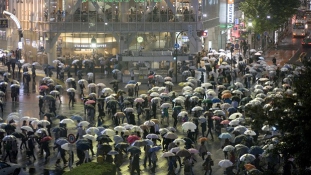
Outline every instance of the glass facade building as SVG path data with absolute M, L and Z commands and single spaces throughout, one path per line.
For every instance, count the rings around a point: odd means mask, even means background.
M 167 56 L 171 55 L 177 40 L 178 45 L 178 49 L 181 54 L 194 54 L 201 50 L 205 40 L 197 36 L 197 31 L 206 30 L 219 26 L 219 0 L 96 0 L 14 0 L 3 0 L 1 2 L 8 11 L 16 15 L 20 22 L 23 30 L 23 52 L 24 58 L 30 61 L 38 61 L 42 63 L 50 62 L 59 57 L 71 57 L 76 54 L 85 57 L 92 55 L 93 50 L 90 46 L 91 38 L 95 37 L 97 41 L 97 45 L 95 52 L 105 57 L 109 57 L 117 54 L 130 55 L 136 56 L 141 48 L 144 48 L 144 54 L 149 55 L 162 55 Z M 9 49 L 14 49 L 17 45 L 16 32 L 16 27 L 12 21 L 10 27 L 6 32 L 9 33 Z

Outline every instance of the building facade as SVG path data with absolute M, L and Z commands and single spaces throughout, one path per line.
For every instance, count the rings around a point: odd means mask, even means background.
M 198 52 L 203 48 L 220 48 L 219 40 L 220 28 L 219 30 L 220 18 L 220 0 L 4 0 L 0 2 L 7 5 L 4 6 L 8 11 L 16 15 L 20 22 L 23 30 L 23 49 L 22 54 L 26 61 L 30 62 L 37 61 L 41 63 L 50 63 L 59 57 L 65 57 L 67 58 L 75 56 L 86 58 L 92 57 L 94 52 L 98 55 L 105 57 L 110 57 L 114 55 L 121 54 L 125 56 L 137 56 L 141 50 L 144 56 L 157 57 L 172 57 L 172 53 L 177 46 L 178 53 L 182 55 L 194 54 Z M 17 48 L 18 36 L 15 25 L 11 20 L 9 28 L 6 31 L 6 36 L 8 43 L 8 49 L 13 49 Z M 91 42 L 92 36 L 96 38 L 97 44 L 95 49 L 91 48 Z M 203 37 L 197 36 L 197 32 L 205 30 L 209 35 Z

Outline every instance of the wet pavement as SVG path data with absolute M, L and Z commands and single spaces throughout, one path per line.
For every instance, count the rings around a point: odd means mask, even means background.
M 8 114 L 12 112 L 19 112 L 20 117 L 27 116 L 42 119 L 42 116 L 39 115 L 38 99 L 37 97 L 39 94 L 38 90 L 39 86 L 39 80 L 44 76 L 43 71 L 37 70 L 37 78 L 35 83 L 30 82 L 32 90 L 30 94 L 24 94 L 23 89 L 21 84 L 21 91 L 18 102 L 12 103 L 10 95 L 7 95 L 7 99 L 3 101 L 5 105 L 3 114 L 2 116 L 5 121 Z M 60 167 L 55 166 L 57 152 L 52 149 L 53 143 L 52 141 L 50 145 L 51 149 L 51 155 L 49 161 L 45 164 L 43 157 L 38 156 L 35 162 L 28 161 L 26 157 L 25 150 L 19 151 L 17 163 L 25 167 L 25 172 L 20 174 L 31 174 L 35 175 L 44 174 L 62 174 L 63 171 L 69 171 L 69 167 L 63 167 L 62 162 Z M 61 97 L 62 103 L 57 100 L 57 114 L 61 114 L 69 117 L 76 114 L 85 117 L 83 104 L 83 100 L 78 100 L 74 107 L 69 107 L 67 94 L 63 92 Z M 224 155 L 221 149 L 222 142 L 214 135 L 215 141 L 207 141 L 207 148 L 212 154 L 212 158 L 215 162 L 215 166 L 213 166 L 213 175 L 219 175 L 224 174 L 224 169 L 217 165 L 220 160 L 224 159 Z M 155 175 L 156 174 L 167 174 L 167 160 L 160 157 L 162 151 L 158 151 L 158 161 Z M 197 154 L 196 157 L 197 163 L 195 163 L 193 169 L 195 175 L 204 173 L 202 165 L 203 161 Z M 111 87 L 109 83 L 114 79 L 102 74 L 96 74 L 96 83 L 103 83 Z M 128 160 L 126 157 L 119 173 L 125 175 L 129 174 L 128 167 Z M 144 175 L 151 174 L 149 167 L 145 168 L 142 166 L 143 162 L 144 154 L 142 154 L 140 164 L 141 174 Z M 278 52 L 285 61 L 279 61 L 281 64 L 287 60 L 292 50 L 285 53 L 278 49 Z M 181 128 L 181 123 L 178 123 L 177 132 L 176 132 L 180 138 L 187 137 Z M 106 117 L 104 125 L 113 127 L 111 120 Z M 142 85 L 139 94 L 146 93 L 147 89 L 147 85 Z M 172 90 L 179 92 L 181 91 L 181 87 L 175 85 Z M 58 126 L 59 120 L 54 118 L 53 122 L 53 126 Z M 182 169 L 176 168 L 180 175 L 184 174 Z M 75 129 L 70 129 L 68 133 L 76 134 Z M 0 71 L 5 71 L 6 67 L 0 65 Z M 274 51 L 270 51 L 267 57 L 274 55 Z M 125 84 L 118 86 L 122 89 L 124 89 Z M 169 125 L 164 124 L 159 126 L 162 128 Z M 94 141 L 94 151 L 96 151 L 96 144 Z M 169 123 L 173 123 L 171 116 Z M 160 116 L 160 110 L 158 113 L 158 119 Z M 75 99 L 79 99 L 78 94 Z M 95 156 L 92 161 L 96 161 Z M 45 112 L 49 112 L 47 108 Z M 39 152 L 38 147 L 36 152 Z M 77 160 L 76 156 L 74 160 Z M 139 126 L 140 122 L 137 123 Z M 55 79 L 55 74 L 53 78 Z M 284 57 L 281 55 L 284 54 Z

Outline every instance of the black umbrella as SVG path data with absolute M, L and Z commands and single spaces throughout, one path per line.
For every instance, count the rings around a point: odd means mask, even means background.
M 10 135 L 13 135 L 17 138 L 22 138 L 26 137 L 23 133 L 15 132 L 14 132 Z
M 4 129 L 7 130 L 15 130 L 17 128 L 14 126 L 9 124 L 5 126 Z
M 193 144 L 193 141 L 189 138 L 185 138 L 183 139 L 185 142 L 185 144 Z
M 102 144 L 98 146 L 98 148 L 99 150 L 104 152 L 107 153 L 112 150 L 112 149 L 111 145 L 106 144 Z
M 61 127 L 56 127 L 52 129 L 52 132 L 57 133 L 55 132 L 59 132 L 65 130 L 65 128 Z
M 118 143 L 115 147 L 121 149 L 127 148 L 129 145 L 130 144 L 123 142 Z
M 55 100 L 55 97 L 51 95 L 46 95 L 42 98 L 45 100 Z
M 60 120 L 66 119 L 67 117 L 63 115 L 57 115 L 56 118 Z
M 109 143 L 107 142 L 112 142 L 112 140 L 108 137 L 110 136 L 105 135 L 101 135 L 97 137 L 96 141 L 106 142 Z
M 238 135 L 240 136 L 235 137 L 234 142 L 236 144 L 238 144 L 242 142 L 242 141 L 247 139 L 247 138 L 243 133 L 242 135 Z
M 82 150 L 88 150 L 90 147 L 91 146 L 89 141 L 84 139 L 79 139 L 76 143 L 76 145 L 77 149 Z
M 128 147 L 127 151 L 133 154 L 140 153 L 141 151 L 139 147 L 135 146 L 132 146 Z

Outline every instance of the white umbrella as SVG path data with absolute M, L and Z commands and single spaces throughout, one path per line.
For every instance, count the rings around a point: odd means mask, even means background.
M 226 159 L 219 161 L 218 165 L 223 168 L 227 168 L 232 166 L 233 164 L 230 160 Z
M 147 126 L 154 126 L 155 124 L 156 123 L 150 120 L 143 123 L 143 124 Z
M 159 93 L 155 92 L 153 92 L 149 95 L 152 97 L 158 97 L 159 95 Z
M 237 125 L 241 122 L 240 121 L 236 119 L 235 119 L 231 121 L 230 120 L 229 125 L 237 126 L 235 125 Z
M 247 162 L 251 162 L 255 160 L 256 159 L 254 155 L 250 154 L 245 154 L 240 157 L 240 161 Z
M 202 111 L 204 109 L 200 106 L 194 106 L 196 107 L 192 108 L 192 111 Z
M 112 93 L 114 91 L 110 88 L 104 88 L 102 91 L 102 93 Z
M 183 116 L 188 115 L 188 112 L 184 111 L 182 111 L 177 115 L 180 117 L 185 117 Z
M 21 129 L 31 132 L 33 132 L 33 129 L 29 126 L 22 126 Z
M 145 101 L 143 98 L 137 98 L 133 101 L 136 102 L 137 102 L 141 103 Z
M 74 124 L 74 121 L 71 119 L 64 119 L 59 122 L 61 123 L 70 124 Z
M 85 134 L 84 136 L 83 134 L 83 138 L 94 141 L 96 140 L 95 137 L 95 136 L 89 134 Z
M 254 136 L 257 134 L 252 130 L 246 130 L 244 133 L 245 135 Z
M 27 121 L 31 118 L 29 116 L 25 116 L 21 118 L 20 121 Z
M 154 134 L 149 134 L 145 137 L 148 139 L 158 139 L 160 137 L 158 135 Z
M 78 84 L 83 84 L 87 82 L 85 79 L 80 79 L 78 82 Z
M 235 147 L 231 145 L 228 145 L 224 147 L 223 150 L 224 151 L 230 152 L 231 151 L 235 150 Z
M 99 131 L 99 129 L 95 127 L 91 127 L 87 129 L 86 132 L 88 134 L 94 135 L 98 133 Z
M 110 136 L 110 137 L 115 135 L 115 131 L 111 129 L 106 129 L 102 131 L 101 134 Z
M 125 127 L 121 126 L 117 126 L 113 129 L 116 131 L 120 132 L 120 133 L 124 130 L 126 130 Z
M 164 103 L 159 107 L 163 108 L 167 108 L 171 107 L 171 104 L 169 103 Z
M 236 112 L 238 113 L 234 113 L 229 116 L 229 120 L 230 118 L 231 120 L 244 116 L 242 115 L 244 114 L 240 113 Z
M 87 127 L 90 123 L 86 121 L 80 121 L 82 122 L 78 123 L 78 127 L 79 126 Z
M 67 92 L 74 92 L 77 91 L 73 88 L 69 88 L 68 87 Z
M 39 120 L 38 123 L 38 125 L 42 125 L 44 127 L 48 126 L 49 124 L 50 126 L 50 122 L 46 120 Z
M 192 122 L 186 122 L 182 124 L 182 129 L 185 130 L 189 130 L 193 131 L 198 127 Z

